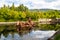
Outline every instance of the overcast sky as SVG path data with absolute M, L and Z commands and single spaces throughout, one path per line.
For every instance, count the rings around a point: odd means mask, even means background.
M 13 2 L 15 5 L 16 6 L 20 5 L 18 4 L 23 4 L 29 8 L 30 9 L 40 9 L 45 8 L 52 9 L 56 9 L 60 10 L 60 0 L 0 0 L 0 7 L 2 7 L 5 3 L 6 6 L 9 5 L 11 6 Z

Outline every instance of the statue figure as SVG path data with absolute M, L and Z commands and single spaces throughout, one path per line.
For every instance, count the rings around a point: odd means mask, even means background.
M 16 25 L 17 25 L 17 31 L 18 31 L 22 30 L 20 29 L 26 27 L 30 28 L 29 31 L 32 27 L 33 29 L 34 24 L 32 20 L 31 19 L 30 17 L 27 21 L 27 22 L 18 21 Z

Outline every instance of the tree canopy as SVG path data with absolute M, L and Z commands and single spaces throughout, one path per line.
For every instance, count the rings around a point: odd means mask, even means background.
M 59 10 L 49 10 L 44 12 L 35 10 L 36 11 L 33 11 L 29 9 L 27 8 L 29 7 L 27 7 L 22 4 L 21 4 L 17 7 L 15 7 L 14 2 L 10 8 L 8 4 L 8 6 L 4 5 L 4 6 L 0 8 L 0 21 L 15 21 L 19 20 L 26 21 L 27 19 L 27 17 L 31 17 L 33 21 L 34 20 L 38 20 L 40 18 L 60 18 L 60 14 Z

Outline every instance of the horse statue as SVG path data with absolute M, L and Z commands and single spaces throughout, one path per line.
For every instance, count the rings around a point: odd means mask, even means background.
M 28 18 L 30 19 L 25 22 L 19 21 L 17 21 L 16 26 L 17 24 L 16 28 L 18 32 L 19 30 L 20 32 L 21 28 L 29 27 L 30 29 L 29 30 L 35 26 L 35 24 L 32 20 L 31 22 L 31 18 Z

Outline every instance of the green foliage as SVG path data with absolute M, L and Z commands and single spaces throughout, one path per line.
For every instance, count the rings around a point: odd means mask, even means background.
M 0 8 L 0 21 L 15 21 L 20 20 L 24 21 L 27 20 L 27 17 L 31 17 L 33 21 L 34 20 L 38 20 L 40 18 L 53 18 L 51 19 L 55 18 L 53 19 L 58 18 L 60 18 L 60 12 L 57 10 L 48 10 L 43 12 L 41 11 L 30 11 L 27 7 L 22 4 L 17 7 L 15 7 L 14 2 L 10 8 L 9 5 L 7 6 L 4 5 L 4 6 Z
M 56 30 L 60 29 L 60 24 L 37 24 L 37 27 L 36 28 L 43 30 Z
M 28 11 L 28 8 L 22 4 L 20 5 L 15 9 L 18 11 Z
M 14 2 L 10 8 L 11 10 L 15 10 L 15 9 Z
M 57 34 L 54 38 L 54 40 L 60 40 L 60 34 Z

